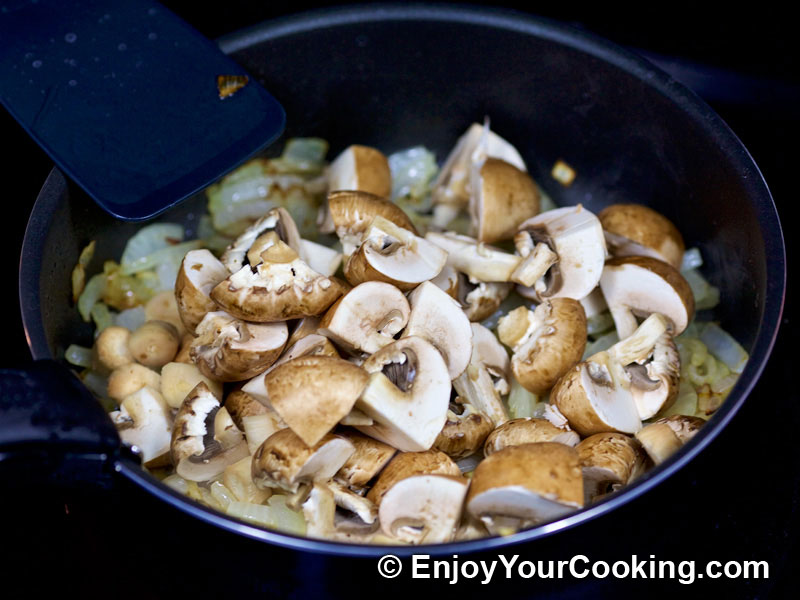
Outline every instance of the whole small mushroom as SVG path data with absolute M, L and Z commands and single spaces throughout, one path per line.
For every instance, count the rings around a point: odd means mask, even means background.
M 674 224 L 662 214 L 645 205 L 630 203 L 618 203 L 606 207 L 597 214 L 604 231 L 607 245 L 612 256 L 649 256 L 668 263 L 676 269 L 680 269 L 685 249 L 685 245 L 680 232 Z
M 358 190 L 374 194 L 381 197 L 388 198 L 391 193 L 391 173 L 388 160 L 384 154 L 375 148 L 362 145 L 351 145 L 339 154 L 330 164 L 328 178 L 328 187 L 330 191 L 343 190 Z
M 133 332 L 129 338 L 128 345 L 131 354 L 138 363 L 151 368 L 159 368 L 173 360 L 177 353 L 180 343 L 180 339 L 177 329 L 171 324 L 164 321 L 147 321 Z
M 542 418 L 518 418 L 507 421 L 493 430 L 485 440 L 484 449 L 484 454 L 488 456 L 507 447 L 539 442 L 555 442 L 564 444 L 574 448 L 580 441 L 579 435 L 567 427 L 557 427 L 547 420 Z

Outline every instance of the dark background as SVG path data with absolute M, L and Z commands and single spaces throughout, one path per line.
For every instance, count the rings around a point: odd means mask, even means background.
M 157 598 L 181 592 L 230 597 L 235 593 L 301 598 L 382 593 L 404 587 L 417 593 L 448 592 L 512 593 L 519 597 L 584 598 L 645 592 L 658 598 L 667 592 L 690 596 L 712 594 L 730 598 L 792 598 L 797 552 L 800 464 L 795 433 L 800 422 L 799 395 L 792 387 L 789 367 L 795 359 L 793 295 L 789 292 L 778 344 L 759 385 L 729 426 L 682 472 L 612 514 L 531 546 L 508 549 L 505 554 L 519 553 L 522 560 L 569 558 L 576 553 L 611 562 L 634 555 L 672 560 L 769 560 L 771 578 L 767 581 L 720 580 L 687 586 L 672 582 L 593 580 L 495 582 L 491 590 L 476 584 L 449 586 L 403 577 L 388 583 L 375 575 L 375 561 L 335 560 L 272 549 L 219 533 L 129 489 L 90 491 L 18 490 L 0 483 L 2 536 L 7 553 L 0 572 L 20 587 L 22 598 L 51 586 L 86 597 L 111 596 Z M 579 9 L 566 3 L 501 4 L 564 22 L 641 52 L 699 93 L 718 112 L 749 149 L 771 189 L 782 218 L 787 244 L 790 290 L 792 284 L 793 226 L 800 97 L 796 20 L 762 6 L 722 12 L 664 3 L 639 4 L 636 8 Z M 27 215 L 52 164 L 6 113 L 0 113 L 0 138 L 3 144 L 3 253 L 13 282 Z M 334 3 L 225 1 L 217 3 L 164 2 L 211 39 L 279 15 Z M 0 366 L 25 366 L 30 360 L 20 322 L 16 295 L 9 290 L 6 309 L 8 316 Z

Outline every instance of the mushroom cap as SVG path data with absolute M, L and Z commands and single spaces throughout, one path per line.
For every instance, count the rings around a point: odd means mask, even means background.
M 475 170 L 476 176 L 472 181 L 469 207 L 473 229 L 479 242 L 491 243 L 512 238 L 521 223 L 539 213 L 540 199 L 539 191 L 532 179 L 526 172 L 503 160 L 489 157 L 485 161 L 480 168 Z
M 493 516 L 507 516 L 534 523 L 546 522 L 583 506 L 583 483 L 577 450 L 565 445 L 554 442 L 539 442 L 507 447 L 487 457 L 479 463 L 474 473 L 466 501 L 467 510 L 474 517 L 487 521 Z
M 536 295 L 540 298 L 568 297 L 579 300 L 590 294 L 597 285 L 601 277 L 606 256 L 606 247 L 601 224 L 592 212 L 579 205 L 549 210 L 523 222 L 519 227 L 519 231 L 527 231 L 536 239 L 540 239 L 549 246 L 558 256 L 558 262 L 550 268 L 544 279 L 549 283 L 543 291 L 536 290 Z
M 470 481 L 461 476 L 441 475 L 425 475 L 409 476 L 398 482 L 384 494 L 378 513 L 381 529 L 387 535 L 409 543 L 443 543 L 453 540 L 458 525 L 461 518 L 463 504 Z
M 250 226 L 226 249 L 221 258 L 222 264 L 226 267 L 228 274 L 238 272 L 247 262 L 253 268 L 260 260 L 250 260 L 255 253 L 256 258 L 263 250 L 264 243 L 256 243 L 260 240 L 266 240 L 265 235 L 270 232 L 274 233 L 273 241 L 276 239 L 284 242 L 302 258 L 304 258 L 304 253 L 300 235 L 296 225 L 291 215 L 285 208 L 277 207 L 272 209 Z M 259 246 L 258 252 L 254 251 L 253 246 Z
M 283 349 L 288 338 L 288 330 L 285 322 L 268 323 L 264 324 L 249 323 L 235 318 L 222 311 L 208 312 L 196 329 L 198 336 L 193 342 L 190 352 L 193 360 L 204 375 L 219 381 L 239 381 L 251 378 L 265 370 L 276 361 Z
M 434 443 L 433 448 L 444 452 L 455 459 L 464 458 L 473 454 L 481 448 L 486 438 L 494 428 L 494 423 L 487 415 L 477 410 L 470 404 L 456 401 L 450 404 L 445 424 Z M 454 411 L 460 406 L 461 412 Z
M 420 452 L 398 452 L 383 469 L 374 485 L 369 490 L 366 497 L 379 507 L 385 495 L 396 483 L 411 476 L 422 475 L 438 475 L 461 476 L 461 472 L 457 464 L 446 454 L 437 450 L 428 450 Z
M 472 351 L 472 328 L 469 320 L 456 301 L 430 281 L 425 281 L 408 294 L 411 309 L 407 324 L 403 332 L 403 337 L 418 336 L 433 344 L 441 354 L 447 364 L 450 380 L 454 379 L 464 371 L 469 363 Z
M 169 453 L 170 448 L 172 425 L 172 416 L 168 406 L 157 390 L 146 386 L 123 398 L 120 404 L 120 412 L 122 419 L 116 420 L 120 437 L 122 441 L 138 448 L 141 454 L 141 460 L 145 464 Z
M 549 391 L 564 374 L 581 360 L 585 349 L 587 337 L 587 323 L 583 307 L 579 301 L 569 298 L 552 298 L 544 301 L 533 311 L 519 307 L 527 311 L 527 325 L 521 336 L 517 337 L 511 362 L 513 372 L 518 382 L 526 389 L 537 395 L 542 395 Z M 513 314 L 500 318 L 498 325 L 498 334 L 503 340 L 505 329 L 514 324 Z
M 360 489 L 365 487 L 385 466 L 397 452 L 396 448 L 350 429 L 346 430 L 342 429 L 338 434 L 350 441 L 355 446 L 355 451 L 336 474 L 336 479 L 340 481 L 349 487 Z
M 254 271 L 248 264 L 218 284 L 211 292 L 211 297 L 223 310 L 240 319 L 253 322 L 271 322 L 318 315 L 322 313 L 347 290 L 347 285 L 334 277 L 325 277 L 313 271 L 302 259 L 297 258 L 286 263 L 261 262 Z
M 353 287 L 366 281 L 381 281 L 390 283 L 404 291 L 412 289 L 422 282 L 434 278 L 443 268 L 447 260 L 447 253 L 432 243 L 420 237 L 380 216 L 376 216 L 364 234 L 361 245 L 350 257 L 344 266 L 344 276 Z
M 643 365 L 633 364 L 628 366 L 628 370 L 631 377 L 631 391 L 641 419 L 646 420 L 671 406 L 677 398 L 680 386 L 680 356 L 676 345 L 672 336 L 666 332 L 657 340 L 653 353 L 652 359 Z
M 512 274 L 519 265 L 521 257 L 492 246 L 480 243 L 474 238 L 452 232 L 442 232 L 428 231 L 425 236 L 426 240 L 446 251 L 446 263 L 458 271 L 464 273 L 472 280 L 486 282 L 509 282 Z
M 203 381 L 212 393 L 218 398 L 222 398 L 223 392 L 223 386 L 221 382 L 212 379 L 203 374 L 193 362 L 187 363 L 172 362 L 162 366 L 161 373 L 160 390 L 166 402 L 171 408 L 178 409 L 186 397 L 195 387 L 199 383 Z
M 625 434 L 610 432 L 605 432 L 592 435 L 583 440 L 576 446 L 580 459 L 583 475 L 587 502 L 599 494 L 604 494 L 609 486 L 625 485 L 637 476 L 644 468 L 644 456 L 640 445 L 635 439 Z
M 480 322 L 494 314 L 508 295 L 513 287 L 512 283 L 492 282 L 470 282 L 466 275 L 460 274 L 460 293 L 458 299 L 462 304 L 466 315 L 471 322 Z
M 391 173 L 387 157 L 381 152 L 375 148 L 361 145 L 351 145 L 339 154 L 330 164 L 328 176 L 328 187 L 330 191 L 345 190 L 359 190 L 383 197 L 389 197 L 391 193 Z
M 394 336 L 407 325 L 410 313 L 410 305 L 404 294 L 396 287 L 388 283 L 376 281 L 368 281 L 355 286 L 330 307 L 320 322 L 319 332 L 328 337 L 350 352 L 358 352 L 373 353 L 394 341 Z
M 674 430 L 669 424 L 662 422 L 655 422 L 645 425 L 642 429 L 636 433 L 636 438 L 641 444 L 653 463 L 657 465 L 664 461 L 681 447 L 683 443 Z
M 555 426 L 547 420 L 542 418 L 516 418 L 508 421 L 500 425 L 492 431 L 486 439 L 484 445 L 484 454 L 488 456 L 507 447 L 539 442 L 557 442 L 572 447 L 576 446 L 580 440 L 579 436 L 572 430 Z
M 430 448 L 444 425 L 450 398 L 451 383 L 446 365 L 441 355 L 432 344 L 417 336 L 409 336 L 393 342 L 369 357 L 363 364 L 363 368 L 370 373 L 369 381 L 355 406 L 374 420 L 374 425 L 357 427 L 359 431 L 404 451 L 422 451 Z
M 107 390 L 109 397 L 115 400 L 120 401 L 127 396 L 146 386 L 150 387 L 157 390 L 160 389 L 161 377 L 159 373 L 145 366 L 133 362 L 116 368 L 110 373 L 108 380 Z
M 307 445 L 312 446 L 336 426 L 339 421 L 350 412 L 369 379 L 368 373 L 363 369 L 343 359 L 317 355 L 296 358 L 277 367 L 265 376 L 265 384 L 270 403 L 274 409 L 287 424 Z
M 301 484 L 331 479 L 353 453 L 355 448 L 349 441 L 339 436 L 327 434 L 311 447 L 305 444 L 290 428 L 278 430 L 264 441 L 253 455 L 251 471 L 253 481 L 258 488 L 279 488 L 291 493 L 297 492 Z
M 174 288 L 171 290 L 165 290 L 154 295 L 145 305 L 145 321 L 164 321 L 174 326 L 181 338 L 186 334 L 186 328 L 181 319 Z
M 241 430 L 245 429 L 243 418 L 256 415 L 266 415 L 270 413 L 270 410 L 253 396 L 241 390 L 232 390 L 225 399 L 224 405 L 237 427 Z
M 654 313 L 660 313 L 671 321 L 672 335 L 677 337 L 688 325 L 694 316 L 694 298 L 690 287 L 679 271 L 667 263 L 650 257 L 635 256 L 612 258 L 607 261 L 600 281 L 600 285 L 612 314 L 620 339 L 627 337 L 636 329 L 636 315 L 643 316 Z
M 507 377 L 510 371 L 510 360 L 507 352 L 494 333 L 487 327 L 479 323 L 471 323 L 473 345 L 471 362 L 483 365 L 500 375 Z
M 667 425 L 671 428 L 678 438 L 684 444 L 691 440 L 705 423 L 703 419 L 698 417 L 678 414 L 658 419 L 655 423 L 663 423 Z
M 216 310 L 217 306 L 210 296 L 211 291 L 215 286 L 228 277 L 229 273 L 225 266 L 209 250 L 203 249 L 189 251 L 184 257 L 175 284 L 175 295 L 178 309 L 181 320 L 188 331 L 194 333 L 196 327 L 207 313 Z
M 328 193 L 328 218 L 332 224 L 327 227 L 341 239 L 354 239 L 359 241 L 375 216 L 382 216 L 396 225 L 406 229 L 416 235 L 418 232 L 410 219 L 402 209 L 384 196 L 376 195 L 365 191 L 349 190 L 339 190 Z
M 639 255 L 650 256 L 668 263 L 676 269 L 680 269 L 685 249 L 685 245 L 681 234 L 675 225 L 662 214 L 645 205 L 632 203 L 621 203 L 608 206 L 601 210 L 598 217 L 606 234 L 606 240 L 610 253 L 614 256 L 624 256 Z
M 121 367 L 134 362 L 134 358 L 129 349 L 128 344 L 131 333 L 126 327 L 112 325 L 102 330 L 98 335 L 95 341 L 94 350 L 97 359 L 103 368 L 111 370 Z

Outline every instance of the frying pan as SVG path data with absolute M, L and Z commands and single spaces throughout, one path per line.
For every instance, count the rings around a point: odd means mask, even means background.
M 274 94 L 287 110 L 287 136 L 316 135 L 331 141 L 331 156 L 353 142 L 376 146 L 387 152 L 422 143 L 443 157 L 467 124 L 490 116 L 493 128 L 519 149 L 533 176 L 559 204 L 581 204 L 595 211 L 612 202 L 642 202 L 667 215 L 704 255 L 706 276 L 721 290 L 722 303 L 713 315 L 748 351 L 751 358 L 731 395 L 690 444 L 640 480 L 603 501 L 560 520 L 510 536 L 428 547 L 428 553 L 448 554 L 491 549 L 539 538 L 587 521 L 630 501 L 688 464 L 727 424 L 750 393 L 769 356 L 780 320 L 785 286 L 785 254 L 779 221 L 768 188 L 747 151 L 719 117 L 696 96 L 650 64 L 606 42 L 556 24 L 512 13 L 456 7 L 389 6 L 328 10 L 274 21 L 222 39 L 221 46 Z M 23 246 L 20 271 L 20 304 L 31 352 L 39 362 L 27 372 L 3 372 L 3 417 L 0 433 L 3 469 L 26 475 L 34 464 L 54 481 L 65 478 L 115 487 L 121 479 L 138 490 L 216 527 L 249 538 L 299 550 L 351 556 L 380 556 L 388 549 L 304 539 L 252 527 L 227 518 L 180 495 L 150 477 L 120 444 L 109 420 L 59 363 L 69 342 L 91 344 L 91 333 L 69 301 L 70 271 L 88 240 L 97 240 L 96 259 L 89 272 L 99 270 L 103 258 L 118 256 L 136 226 L 113 221 L 54 170 L 46 181 L 31 214 Z M 193 226 L 205 200 L 198 196 L 163 218 Z M 562 187 L 548 176 L 553 163 L 561 158 L 577 169 L 578 177 L 569 188 Z M 410 554 L 414 548 L 391 548 L 396 555 Z

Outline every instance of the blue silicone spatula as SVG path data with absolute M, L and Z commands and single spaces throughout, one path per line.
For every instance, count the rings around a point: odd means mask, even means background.
M 0 101 L 66 175 L 82 187 L 103 209 L 124 220 L 149 219 L 208 185 L 272 143 L 284 130 L 285 114 L 277 100 L 210 41 L 157 2 L 149 0 L 0 0 Z

